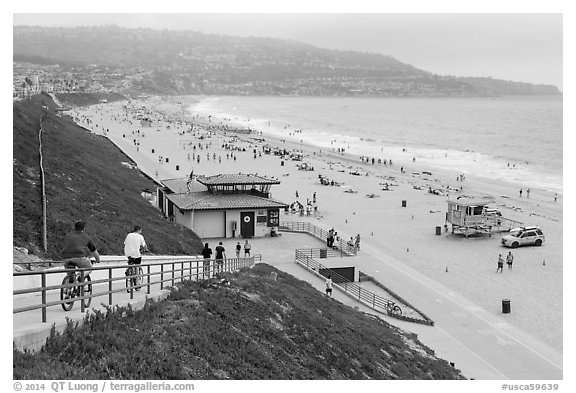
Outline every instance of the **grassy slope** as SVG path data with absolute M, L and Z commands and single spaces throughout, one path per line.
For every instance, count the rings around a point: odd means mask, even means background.
M 61 335 L 57 334 L 49 339 L 44 350 L 34 355 L 14 350 L 14 379 L 300 379 L 463 379 L 462 375 L 445 361 L 432 357 L 432 351 L 418 342 L 415 337 L 324 296 L 308 284 L 265 264 L 260 264 L 251 269 L 224 275 L 231 281 L 229 286 L 217 280 L 180 284 L 167 301 L 149 302 L 143 310 L 118 309 L 93 316 L 81 327 L 70 327 Z M 277 282 L 270 278 L 270 272 L 277 272 Z
M 78 126 L 65 116 L 59 118 L 53 110 L 54 104 L 48 96 L 41 95 L 13 104 L 13 245 L 26 247 L 35 254 L 58 260 L 63 237 L 72 227 L 74 221 L 81 219 L 87 222 L 87 231 L 102 254 L 122 254 L 124 237 L 137 224 L 142 226 L 150 251 L 157 254 L 198 254 L 202 248 L 201 241 L 195 233 L 178 225 L 167 222 L 158 210 L 139 195 L 143 189 L 155 190 L 153 181 L 137 170 L 130 169 L 120 163 L 131 161 L 117 147 L 103 137 L 94 135 Z M 44 120 L 44 130 L 42 139 L 47 202 L 48 251 L 45 255 L 42 251 L 42 208 L 38 145 L 38 133 L 43 104 L 50 108 Z

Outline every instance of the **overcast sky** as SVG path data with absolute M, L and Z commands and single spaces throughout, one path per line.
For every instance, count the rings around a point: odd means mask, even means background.
M 362 13 L 314 14 L 290 13 L 258 14 L 235 13 L 221 14 L 57 14 L 20 14 L 13 14 L 13 25 L 78 26 L 111 24 L 133 28 L 139 27 L 157 29 L 192 30 L 208 33 L 243 36 L 259 36 L 292 39 L 312 44 L 319 47 L 380 53 L 385 54 L 424 70 L 444 75 L 469 76 L 488 76 L 500 79 L 555 85 L 562 90 L 563 30 L 563 18 L 561 13 L 519 14 L 436 14 L 414 13 L 410 14 Z

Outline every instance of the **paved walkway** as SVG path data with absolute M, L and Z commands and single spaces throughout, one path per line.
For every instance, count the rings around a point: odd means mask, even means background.
M 369 241 L 364 241 L 361 251 L 357 257 L 348 257 L 350 264 L 371 275 L 397 293 L 423 312 L 435 322 L 434 327 L 400 321 L 385 315 L 379 315 L 386 321 L 405 330 L 416 333 L 421 341 L 435 351 L 437 356 L 452 362 L 469 378 L 488 380 L 561 380 L 563 376 L 563 354 L 537 338 L 507 323 L 505 317 L 492 314 L 439 283 L 424 276 L 370 245 Z M 320 291 L 324 293 L 324 279 L 294 263 L 294 248 L 322 248 L 323 243 L 308 235 L 283 232 L 279 238 L 252 239 L 253 252 L 262 253 L 263 261 L 298 278 L 308 282 Z M 336 290 L 334 296 L 336 300 L 365 312 L 374 313 L 374 311 Z M 330 259 L 325 259 L 321 262 L 330 267 Z M 222 239 L 227 247 L 226 240 L 232 246 L 230 239 Z
M 448 288 L 424 276 L 395 260 L 372 246 L 364 240 L 360 256 L 345 258 L 352 265 L 371 275 L 384 284 L 390 287 L 436 322 L 434 327 L 400 321 L 385 315 L 379 315 L 386 321 L 405 330 L 416 333 L 421 341 L 434 350 L 437 356 L 451 362 L 469 378 L 488 380 L 562 380 L 562 353 L 506 322 L 506 318 L 491 314 Z M 324 279 L 294 263 L 294 248 L 318 248 L 324 244 L 310 235 L 282 232 L 280 237 L 251 239 L 253 254 L 262 254 L 262 261 L 311 284 L 320 291 L 324 293 Z M 66 314 L 59 306 L 49 313 L 49 324 L 40 323 L 40 311 L 21 314 L 14 318 L 14 338 L 35 336 L 38 342 L 43 343 L 52 323 L 56 323 L 61 329 L 65 324 L 65 317 L 80 321 L 83 315 L 77 310 Z M 335 289 L 334 299 L 369 314 L 375 312 Z M 132 302 L 137 307 L 143 305 L 147 296 L 155 298 L 166 296 L 166 292 L 155 288 L 149 296 L 142 292 L 136 293 Z M 233 254 L 236 241 L 232 239 L 208 239 L 209 244 L 216 244 L 222 240 L 229 256 Z M 130 301 L 126 293 L 123 298 L 114 298 L 122 305 Z M 330 267 L 330 258 L 322 261 Z M 94 299 L 92 307 L 96 306 L 98 299 Z

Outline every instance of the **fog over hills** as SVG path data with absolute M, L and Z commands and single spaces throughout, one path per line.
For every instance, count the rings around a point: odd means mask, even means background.
M 96 71 L 110 75 L 122 75 L 130 80 L 128 91 L 153 94 L 305 95 L 330 96 L 483 96 L 506 95 L 556 95 L 561 93 L 555 86 L 506 81 L 485 78 L 442 76 L 418 69 L 389 56 L 378 54 L 324 49 L 296 41 L 267 38 L 212 35 L 189 31 L 178 31 L 143 29 L 130 29 L 113 26 L 64 28 L 23 26 L 14 26 L 14 61 L 47 65 L 58 65 L 59 70 L 82 74 Z

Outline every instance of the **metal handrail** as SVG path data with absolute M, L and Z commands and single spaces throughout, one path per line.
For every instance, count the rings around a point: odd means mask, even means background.
M 308 222 L 300 222 L 284 221 L 280 222 L 279 229 L 280 231 L 291 232 L 300 232 L 307 233 L 315 237 L 324 242 L 325 242 L 328 237 L 328 231 L 313 224 Z M 357 250 L 355 246 L 351 246 L 340 238 L 334 242 L 333 249 L 340 250 L 340 256 L 345 256 L 343 255 L 352 256 L 357 255 Z
M 93 292 L 87 295 L 83 293 L 83 285 L 80 286 L 81 290 L 80 296 L 74 298 L 74 301 L 80 301 L 82 313 L 85 309 L 84 300 L 108 295 L 108 304 L 113 305 L 113 293 L 126 292 L 127 288 L 123 286 L 118 289 L 113 289 L 112 284 L 117 281 L 124 281 L 132 276 L 122 274 L 114 277 L 113 270 L 126 269 L 135 265 L 122 264 L 110 266 L 95 266 L 88 268 L 40 270 L 21 272 L 13 272 L 13 277 L 32 276 L 39 276 L 41 280 L 41 286 L 13 290 L 13 296 L 29 294 L 41 294 L 40 304 L 31 305 L 13 309 L 13 314 L 42 309 L 42 322 L 46 322 L 47 318 L 46 313 L 48 308 L 70 302 L 70 299 L 47 302 L 47 293 L 51 291 L 59 291 L 64 288 L 73 288 L 80 285 L 76 282 L 67 284 L 46 285 L 47 276 L 70 273 L 80 274 L 83 279 L 85 271 L 108 271 L 108 278 L 102 278 L 91 281 Z M 218 273 L 236 271 L 242 268 L 251 266 L 257 261 L 261 262 L 262 257 L 259 253 L 249 258 L 223 258 L 221 267 L 217 263 L 217 259 L 187 258 L 156 262 L 146 262 L 139 265 L 145 272 L 142 276 L 144 282 L 139 286 L 146 289 L 146 294 L 150 295 L 151 287 L 155 285 L 160 285 L 160 290 L 164 289 L 165 283 L 171 282 L 172 287 L 177 280 L 200 280 Z M 108 284 L 107 290 L 95 292 L 94 288 L 96 284 Z M 134 295 L 134 289 L 129 288 L 130 300 Z M 152 271 L 152 267 L 160 267 L 159 271 Z M 166 265 L 170 265 L 171 269 L 165 269 Z M 203 264 L 208 261 L 207 267 Z M 159 279 L 154 279 L 159 275 Z
M 311 250 L 300 249 L 296 249 L 296 262 L 301 264 L 323 276 L 326 277 L 320 273 L 320 270 L 325 270 L 331 275 L 333 284 L 342 290 L 365 304 L 378 311 L 391 315 L 401 313 L 401 309 L 394 301 L 387 299 L 375 294 L 374 293 L 363 288 L 354 282 L 351 282 L 346 278 L 320 263 L 313 258 L 309 256 Z

